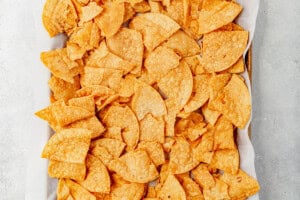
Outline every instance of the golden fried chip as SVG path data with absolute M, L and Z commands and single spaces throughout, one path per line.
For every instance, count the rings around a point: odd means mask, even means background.
M 135 12 L 140 13 L 144 13 L 150 11 L 151 8 L 150 7 L 148 3 L 148 1 L 144 0 L 142 1 L 141 1 L 137 3 L 134 4 L 133 7 L 135 11 Z
M 154 164 L 157 166 L 161 165 L 165 163 L 165 157 L 163 149 L 161 144 L 156 142 L 148 141 L 141 141 L 138 145 L 137 149 L 142 149 L 146 151 Z
M 138 183 L 127 183 L 120 185 L 116 186 L 112 186 L 110 197 L 110 200 L 132 200 L 139 200 L 143 198 L 145 188 L 144 184 Z
M 86 166 L 87 164 L 87 173 L 86 177 L 83 181 L 77 182 L 86 189 L 91 192 L 108 193 L 110 192 L 110 185 L 111 183 L 109 174 L 106 168 L 100 159 L 92 155 L 87 155 Z
M 115 94 L 115 92 L 111 89 L 107 87 L 98 85 L 90 85 L 92 86 L 83 87 L 79 90 L 76 91 L 76 97 L 80 97 L 92 95 L 95 97 L 104 97 L 106 98 L 110 96 Z
M 107 1 L 104 5 L 104 9 L 101 14 L 94 19 L 96 24 L 97 24 L 101 31 L 101 34 L 106 37 L 108 38 L 112 36 L 118 31 L 121 26 L 123 22 L 124 12 L 125 11 L 124 7 L 124 3 L 112 2 Z
M 73 200 L 96 200 L 96 197 L 89 192 L 84 188 L 78 184 L 68 179 L 66 179 L 66 182 L 70 190 L 70 192 L 71 196 L 75 199 Z
M 200 53 L 200 47 L 196 41 L 185 33 L 183 31 L 179 30 L 168 39 L 163 45 L 164 46 L 172 49 L 182 57 L 186 57 L 193 56 Z
M 215 0 L 213 1 L 206 1 L 203 5 L 201 10 L 199 13 L 198 21 L 199 25 L 198 33 L 201 34 L 207 33 L 219 28 L 233 21 L 238 15 L 242 10 L 242 6 L 241 6 L 235 2 L 230 2 L 219 0 Z
M 98 118 L 94 116 L 92 117 L 77 121 L 73 123 L 68 125 L 67 128 L 84 128 L 89 130 L 92 131 L 92 139 L 98 137 L 105 131 L 105 127 L 103 125 L 98 119 Z
M 195 167 L 199 164 L 199 161 L 195 158 L 195 154 L 189 143 L 183 138 L 179 137 L 175 139 L 176 141 L 174 145 L 173 145 L 171 149 L 170 156 L 169 170 L 174 174 L 181 174 L 189 171 Z
M 195 146 L 195 148 L 194 150 L 196 159 L 200 161 L 200 162 L 209 163 L 210 163 L 213 155 L 213 149 L 214 135 L 214 131 L 210 129 L 208 129 L 208 130 L 201 138 Z
M 228 185 L 222 181 L 218 180 L 220 179 L 215 179 L 216 183 L 213 187 L 209 188 L 204 188 L 203 190 L 204 198 L 209 200 L 222 199 L 231 199 L 228 194 Z
M 95 113 L 95 109 L 94 96 L 92 95 L 87 96 L 74 98 L 73 98 L 68 101 L 68 105 L 71 106 L 80 107 L 85 109 L 93 113 Z
M 138 86 L 132 99 L 131 106 L 136 115 L 138 119 L 139 120 L 143 119 L 148 113 L 152 114 L 154 117 L 158 117 L 162 116 L 167 113 L 166 112 L 166 108 L 162 98 L 158 92 L 152 87 L 148 85 L 141 82 L 140 82 Z
M 221 116 L 215 125 L 214 130 L 214 150 L 227 149 L 235 149 L 234 137 L 233 132 L 233 125 L 223 116 Z
M 244 61 L 243 57 L 242 57 L 238 59 L 238 61 L 229 68 L 226 70 L 222 72 L 225 73 L 223 72 L 227 73 L 240 73 L 244 72 L 245 68 L 244 70 Z
M 167 108 L 167 115 L 164 116 L 165 124 L 165 135 L 168 136 L 174 136 L 175 130 L 174 128 L 176 120 L 176 114 L 180 112 L 180 110 L 179 106 L 177 102 L 177 99 L 166 99 L 165 102 L 165 104 Z
M 86 168 L 85 164 L 81 164 L 65 162 L 50 160 L 48 168 L 48 173 L 50 177 L 55 178 L 67 178 L 75 180 L 80 181 L 85 179 L 86 172 Z
M 113 37 L 106 39 L 107 45 L 110 51 L 121 58 L 133 64 L 135 68 L 130 72 L 134 74 L 139 74 L 141 70 L 143 59 L 143 53 L 144 49 L 142 37 L 141 33 L 135 30 L 130 29 L 126 28 L 121 28 Z
M 101 146 L 107 149 L 108 151 L 115 159 L 119 157 L 123 151 L 126 145 L 126 144 L 119 140 L 115 139 L 106 138 L 102 138 L 97 140 L 92 141 L 91 146 L 90 148 L 94 148 L 96 146 Z
M 164 121 L 162 117 L 154 118 L 151 114 L 147 114 L 140 122 L 140 141 L 151 141 L 160 143 L 164 143 Z
M 204 198 L 200 188 L 198 184 L 194 182 L 191 178 L 187 177 L 184 177 L 182 180 L 182 186 L 185 191 L 187 199 L 188 200 L 204 200 Z
M 241 77 L 237 75 L 233 74 L 231 79 L 228 84 L 224 87 L 222 91 L 218 93 L 217 97 L 209 103 L 209 108 L 216 110 L 220 112 L 230 121 L 236 126 L 240 128 L 244 128 L 250 117 L 251 111 L 251 98 L 247 87 Z
M 248 31 L 222 31 L 224 32 L 217 31 L 204 35 L 203 40 L 203 52 L 202 63 L 206 70 L 212 72 L 218 72 L 227 69 L 237 62 L 244 52 L 247 45 L 248 37 Z
M 229 194 L 230 198 L 235 199 L 241 199 L 246 198 L 256 193 L 260 190 L 260 187 L 257 181 L 252 177 L 248 175 L 243 171 L 239 169 L 238 173 L 234 175 L 230 173 L 224 172 L 224 174 L 220 176 L 220 180 L 224 182 L 229 185 Z
M 44 6 L 42 17 L 43 23 L 45 28 L 51 37 L 63 32 L 70 33 L 77 26 L 78 18 L 75 8 L 71 0 L 47 0 Z
M 165 75 L 171 70 L 177 67 L 179 64 L 180 57 L 171 49 L 166 47 L 160 46 L 153 51 L 149 53 L 144 62 L 144 65 L 147 70 L 151 75 L 156 77 L 156 81 L 157 81 Z
M 238 172 L 239 166 L 239 153 L 237 149 L 233 149 L 229 150 L 225 149 L 227 150 L 221 150 L 215 151 L 212 159 L 210 165 L 210 167 L 220 169 L 224 171 L 232 174 L 236 174 Z
M 52 160 L 82 164 L 84 164 L 87 153 L 90 145 L 91 137 L 92 132 L 86 129 L 70 128 L 72 129 L 65 129 L 53 135 L 45 146 L 41 156 L 48 159 Z
M 118 140 L 123 141 L 122 136 L 122 129 L 119 127 L 109 127 L 105 132 L 103 137 L 105 138 L 109 138 Z
M 160 44 L 167 39 L 181 27 L 177 24 L 177 23 L 167 16 L 159 13 L 146 13 L 137 16 L 131 21 L 129 27 L 138 31 L 142 33 L 144 41 L 144 44 L 147 49 L 147 50 L 151 51 Z
M 54 76 L 52 76 L 48 82 L 48 84 L 50 88 L 53 93 L 55 99 L 58 100 L 62 99 L 62 100 L 66 101 L 75 96 L 76 91 L 80 89 L 80 86 L 79 77 L 75 75 L 73 83 L 71 83 L 64 81 L 64 80 Z
M 65 179 L 59 179 L 57 186 L 56 195 L 57 193 L 57 200 L 66 200 L 70 194 L 70 191 L 68 185 L 66 183 Z
M 66 47 L 62 49 L 57 49 L 52 51 L 44 52 L 41 53 L 40 58 L 44 65 L 50 70 L 53 75 L 65 81 L 70 83 L 74 83 L 74 77 L 78 75 L 82 70 L 82 66 L 79 62 L 73 61 L 68 57 L 67 51 Z
M 86 22 L 88 23 L 84 23 L 81 27 L 76 28 L 74 32 L 70 37 L 68 42 L 69 46 L 71 44 L 76 44 L 81 48 L 85 50 L 90 50 L 99 46 L 99 43 L 101 39 L 100 31 L 96 24 L 92 22 Z
M 209 86 L 210 94 L 210 100 L 212 100 L 216 98 L 218 93 L 227 85 L 231 78 L 231 74 L 227 73 L 223 73 L 225 74 L 220 74 L 212 76 L 210 80 Z
M 174 99 L 177 106 L 178 105 L 179 110 L 183 108 L 189 99 L 192 93 L 193 85 L 193 79 L 191 71 L 185 62 L 180 62 L 179 67 L 176 68 L 172 70 L 166 75 L 161 79 L 158 82 L 158 86 L 159 88 L 162 92 L 168 99 Z
M 67 49 L 67 53 L 70 59 L 74 61 L 77 60 L 82 59 L 84 56 L 86 52 L 86 50 L 85 49 L 80 47 L 78 44 L 67 42 L 66 47 Z
M 93 19 L 100 14 L 103 10 L 104 9 L 95 2 L 90 2 L 88 5 L 81 8 L 82 14 L 80 18 L 80 23 L 83 23 L 89 21 Z
M 163 200 L 170 200 L 168 199 L 177 200 L 186 200 L 186 195 L 184 190 L 174 175 L 170 174 L 169 174 L 161 189 L 158 193 L 158 197 Z
M 195 181 L 203 188 L 210 188 L 214 186 L 215 186 L 215 182 L 214 178 L 210 173 L 208 169 L 208 165 L 203 163 L 202 163 L 194 169 L 192 170 L 192 174 Z
M 193 77 L 193 83 L 194 83 L 193 87 L 193 91 L 192 95 L 187 103 L 184 107 L 184 111 L 186 112 L 190 112 L 194 111 L 198 109 L 205 104 L 205 103 L 209 98 L 210 93 L 209 88 L 209 86 L 211 75 L 207 74 L 202 74 L 204 75 L 197 75 Z
M 201 107 L 202 114 L 204 115 L 205 119 L 209 124 L 213 126 L 216 122 L 221 114 L 220 112 L 212 110 L 208 108 L 208 104 L 207 103 L 205 104 Z
M 153 185 L 148 184 L 147 189 L 146 199 L 149 198 L 147 199 L 155 198 L 157 194 L 156 193 L 155 186 Z M 142 199 L 145 200 L 145 199 L 146 198 Z
M 166 8 L 166 12 L 165 13 L 180 25 L 183 26 L 186 24 L 188 8 L 187 2 L 189 2 L 186 0 L 172 0 Z
M 123 21 L 124 23 L 133 18 L 136 13 L 133 8 L 130 4 L 130 3 L 125 2 L 124 5 L 124 14 Z
M 175 139 L 172 137 L 167 137 L 166 136 L 165 141 L 163 145 L 163 148 L 165 152 L 169 153 L 170 152 L 172 147 L 175 142 Z
M 108 167 L 111 160 L 112 161 L 114 159 L 113 155 L 109 153 L 109 152 L 105 147 L 98 145 L 90 147 L 90 151 L 89 152 L 93 155 L 100 159 L 105 166 Z
M 107 68 L 109 69 L 122 70 L 124 75 L 131 71 L 134 67 L 134 65 L 133 64 L 129 62 L 110 52 L 109 51 L 106 45 L 105 41 L 102 41 L 100 45 L 91 55 L 88 59 L 87 61 L 87 65 L 93 67 Z
M 161 13 L 163 12 L 163 8 L 160 1 L 155 1 L 151 0 L 149 1 L 148 2 L 150 7 L 151 13 Z
M 107 126 L 110 127 L 120 127 L 122 130 L 122 137 L 127 146 L 126 147 L 127 150 L 131 150 L 135 148 L 139 140 L 139 125 L 136 117 L 132 110 L 127 106 L 123 107 L 114 105 L 109 107 L 109 108 L 105 114 L 102 118 L 103 123 Z
M 201 59 L 199 55 L 194 55 L 196 56 L 187 57 L 183 58 L 183 61 L 187 63 L 191 70 L 193 75 L 197 75 L 206 73 L 205 72 L 205 69 L 203 65 L 201 63 Z
M 223 26 L 216 30 L 217 31 L 244 31 L 244 29 L 239 25 L 232 22 L 232 23 L 227 24 Z
M 159 175 L 154 164 L 152 163 L 150 158 L 146 152 L 147 151 L 141 150 L 137 150 L 135 151 L 131 151 L 125 154 L 118 159 L 111 161 L 109 165 L 111 170 L 114 171 L 127 181 L 139 183 L 146 183 L 155 180 L 158 176 Z

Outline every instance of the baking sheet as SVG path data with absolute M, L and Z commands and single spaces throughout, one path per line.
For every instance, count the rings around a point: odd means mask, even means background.
M 29 134 L 30 140 L 30 145 L 33 146 L 28 153 L 27 160 L 28 158 L 26 180 L 26 193 L 25 200 L 55 200 L 56 179 L 52 179 L 47 176 L 47 160 L 39 158 L 43 147 L 49 138 L 51 133 L 49 128 L 44 121 L 41 120 L 35 124 L 37 132 Z M 44 29 L 42 23 L 41 16 L 43 5 L 45 1 L 31 1 L 32 9 L 30 14 L 34 16 L 35 21 L 32 35 L 36 35 L 36 45 L 40 51 L 46 51 L 52 49 L 63 47 L 65 38 L 61 35 L 52 39 L 49 38 L 48 35 Z M 248 135 L 248 130 L 251 119 L 247 126 L 243 130 L 238 129 L 237 140 L 240 156 L 240 167 L 250 175 L 256 177 L 254 162 L 254 150 Z M 259 5 L 259 0 L 236 0 L 245 8 L 237 21 L 243 27 L 250 32 L 247 49 L 244 54 L 244 59 L 246 58 L 246 54 L 251 45 L 255 30 L 256 21 Z M 34 95 L 36 98 L 35 106 L 38 110 L 45 107 L 49 104 L 49 89 L 46 83 L 50 75 L 45 69 L 36 74 L 37 78 L 31 79 L 36 83 L 36 87 L 34 90 Z M 247 71 L 242 74 L 249 89 L 251 95 L 251 87 L 250 78 Z M 259 200 L 258 194 L 257 194 L 249 198 L 249 200 Z M 38 67 L 45 68 L 40 61 Z M 36 52 L 36 56 L 39 57 L 39 52 Z

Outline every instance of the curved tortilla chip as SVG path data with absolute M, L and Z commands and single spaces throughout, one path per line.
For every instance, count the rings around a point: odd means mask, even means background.
M 215 125 L 214 130 L 214 150 L 227 149 L 235 149 L 234 135 L 233 130 L 233 125 L 223 116 L 221 116 Z
M 147 141 L 143 141 L 139 143 L 137 149 L 142 149 L 146 151 L 154 164 L 157 166 L 161 165 L 165 163 L 165 157 L 163 149 L 161 145 L 162 144 L 160 144 L 156 142 Z
M 86 129 L 70 128 L 72 129 L 65 129 L 53 135 L 45 146 L 41 156 L 48 159 L 52 160 L 82 164 L 84 164 L 85 160 L 90 144 L 92 132 Z
M 75 199 L 73 200 L 96 200 L 96 197 L 89 192 L 84 188 L 78 184 L 68 179 L 66 179 L 66 183 L 68 186 L 69 187 L 71 196 Z
M 65 162 L 50 160 L 48 168 L 48 173 L 50 177 L 55 178 L 67 178 L 80 181 L 85 179 L 86 173 L 86 168 L 85 164 L 81 164 Z
M 171 200 L 169 199 L 176 200 L 186 200 L 186 195 L 184 190 L 174 175 L 170 174 L 169 174 L 161 189 L 158 193 L 158 197 L 163 200 Z
M 95 2 L 91 2 L 86 6 L 84 6 L 81 8 L 82 14 L 80 18 L 80 23 L 83 23 L 89 21 L 93 19 L 100 14 L 103 10 L 104 9 Z
M 222 31 L 224 32 L 217 31 L 204 35 L 203 40 L 203 52 L 202 63 L 206 70 L 210 72 L 219 72 L 227 69 L 237 62 L 240 57 L 242 56 L 247 45 L 248 37 L 248 31 Z
M 239 153 L 237 149 L 227 150 L 227 149 L 225 150 L 221 150 L 215 151 L 211 161 L 210 163 L 210 167 L 223 170 L 224 171 L 232 174 L 236 174 L 238 172 L 239 166 Z
M 165 124 L 163 118 L 161 117 L 156 118 L 151 115 L 152 114 L 148 114 L 141 120 L 140 121 L 140 141 L 151 141 L 155 142 L 164 143 L 165 134 L 164 132 L 165 128 Z
M 202 163 L 194 169 L 192 170 L 192 174 L 195 181 L 203 188 L 210 188 L 216 185 L 214 178 L 210 173 L 208 169 L 208 165 L 203 163 Z
M 193 181 L 190 177 L 184 177 L 182 181 L 182 186 L 185 191 L 187 198 L 187 200 L 204 200 L 204 197 L 198 184 Z
M 212 110 L 208 108 L 208 103 L 205 104 L 205 105 L 201 107 L 202 114 L 203 114 L 205 119 L 209 124 L 213 126 L 216 122 L 221 114 L 220 112 Z
M 110 195 L 110 199 L 113 200 L 135 200 L 139 200 L 143 198 L 144 192 L 145 187 L 144 184 L 136 183 L 127 183 L 120 185 L 116 186 L 112 186 L 112 190 Z
M 204 188 L 203 190 L 204 198 L 207 199 L 231 199 L 228 194 L 228 185 L 222 181 L 218 180 L 220 179 L 215 179 L 216 183 L 213 187 L 209 188 Z
M 74 77 L 74 82 L 72 83 L 67 82 L 62 79 L 58 78 L 59 77 L 52 76 L 48 82 L 48 84 L 53 94 L 55 99 L 58 100 L 62 99 L 62 100 L 66 101 L 75 96 L 76 91 L 80 89 L 80 86 L 79 77 L 77 76 Z
M 137 150 L 135 151 L 131 151 L 125 154 L 118 159 L 116 160 L 111 161 L 109 166 L 112 171 L 114 171 L 127 181 L 139 183 L 146 183 L 155 180 L 158 176 L 159 175 L 154 164 L 152 163 L 150 158 L 146 152 L 147 151 L 141 150 Z
M 177 24 L 177 23 L 167 16 L 159 13 L 146 13 L 137 16 L 130 22 L 129 27 L 138 31 L 142 33 L 144 41 L 144 45 L 146 46 L 147 50 L 151 51 L 160 44 L 167 39 L 181 27 Z
M 126 144 L 121 141 L 117 139 L 103 138 L 100 139 L 92 141 L 91 146 L 92 149 L 96 147 L 97 146 L 101 146 L 107 149 L 108 151 L 115 159 L 119 157 L 122 153 L 126 145 Z

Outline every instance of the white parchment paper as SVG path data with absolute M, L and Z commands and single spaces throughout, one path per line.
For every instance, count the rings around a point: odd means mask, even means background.
M 43 145 L 47 142 L 51 134 L 50 130 L 46 123 L 40 120 L 36 125 L 37 132 L 30 135 L 31 138 L 29 146 L 32 147 L 28 154 L 28 159 L 26 179 L 26 193 L 25 200 L 55 200 L 56 185 L 57 181 L 55 179 L 47 178 L 47 162 L 43 159 L 40 158 Z M 42 25 L 41 16 L 44 1 L 34 1 L 32 15 L 34 15 L 35 20 L 34 29 L 34 33 L 36 36 L 36 46 L 40 47 L 40 51 L 46 51 L 52 49 L 63 47 L 65 38 L 61 35 L 55 38 L 51 39 L 48 36 Z M 239 129 L 237 139 L 238 147 L 240 154 L 240 167 L 250 175 L 256 178 L 256 175 L 254 163 L 254 150 L 248 135 L 248 129 L 251 119 L 244 130 Z M 244 8 L 242 13 L 236 21 L 249 32 L 249 40 L 247 48 L 244 54 L 245 57 L 254 36 L 256 20 L 259 6 L 259 0 L 237 0 Z M 38 110 L 47 106 L 49 102 L 49 89 L 46 83 L 49 77 L 49 72 L 44 70 L 35 75 L 38 77 L 31 81 L 36 81 L 36 86 L 34 94 L 36 102 L 35 106 Z M 247 71 L 242 74 L 251 93 L 251 85 Z M 251 200 L 259 200 L 258 195 L 254 195 L 248 199 Z M 41 62 L 37 63 L 40 68 L 44 68 Z M 36 52 L 36 56 L 39 57 L 39 52 Z M 38 138 L 36 134 L 40 134 Z

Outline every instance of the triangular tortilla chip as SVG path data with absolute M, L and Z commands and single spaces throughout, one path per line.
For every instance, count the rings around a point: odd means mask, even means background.
M 75 199 L 73 200 L 96 200 L 96 197 L 89 192 L 84 188 L 78 184 L 68 179 L 66 179 L 66 182 L 70 190 L 70 192 L 71 196 Z
M 231 199 L 228 194 L 228 185 L 222 181 L 218 179 L 215 179 L 216 183 L 213 187 L 209 188 L 204 188 L 203 192 L 205 200 L 206 199 L 212 200 L 215 199 L 224 199 L 228 200 Z
M 167 200 L 171 199 L 178 200 L 186 200 L 186 195 L 184 190 L 174 175 L 170 174 L 169 174 L 161 189 L 158 193 L 158 197 L 163 200 Z
M 154 164 L 157 166 L 161 165 L 165 163 L 165 157 L 163 149 L 161 145 L 162 144 L 160 144 L 156 142 L 147 141 L 143 141 L 139 143 L 137 149 L 142 149 L 146 151 Z
M 48 168 L 48 173 L 50 177 L 55 178 L 67 178 L 80 181 L 85 179 L 86 172 L 86 168 L 85 164 L 81 164 L 65 162 L 50 160 Z
M 220 169 L 224 171 L 232 174 L 236 174 L 238 172 L 239 166 L 239 153 L 237 149 L 232 149 L 234 150 L 221 150 L 215 151 L 212 159 L 210 163 L 210 167 Z

